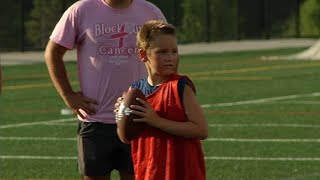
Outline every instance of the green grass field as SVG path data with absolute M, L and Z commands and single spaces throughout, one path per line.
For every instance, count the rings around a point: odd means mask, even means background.
M 205 111 L 209 126 L 209 138 L 202 142 L 206 160 L 207 180 L 313 180 L 320 179 L 320 113 L 319 109 L 320 101 L 320 61 L 261 61 L 256 58 L 265 55 L 283 55 L 298 52 L 303 48 L 286 49 L 193 55 L 180 56 L 180 73 L 189 75 L 196 85 L 198 98 Z M 3 66 L 4 83 L 3 92 L 0 99 L 0 180 L 69 180 L 79 179 L 76 162 L 76 120 L 71 116 L 60 115 L 60 110 L 66 106 L 55 90 L 48 75 L 45 64 L 32 64 L 34 65 Z M 78 89 L 76 62 L 68 62 L 67 66 L 74 89 Z M 119 179 L 117 173 L 113 173 L 113 179 Z

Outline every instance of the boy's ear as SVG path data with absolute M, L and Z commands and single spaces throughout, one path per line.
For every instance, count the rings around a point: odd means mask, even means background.
M 142 62 L 146 62 L 147 60 L 147 52 L 145 50 L 141 49 L 139 49 L 139 55 L 140 59 Z

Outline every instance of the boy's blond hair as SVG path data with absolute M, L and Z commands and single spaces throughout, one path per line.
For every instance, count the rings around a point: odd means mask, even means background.
M 165 22 L 166 21 L 158 20 L 152 20 L 145 23 L 144 24 L 141 28 L 137 35 L 137 47 L 146 51 L 149 48 L 152 41 L 158 37 L 156 36 L 163 35 L 171 35 L 175 36 L 176 34 L 176 30 L 174 26 Z

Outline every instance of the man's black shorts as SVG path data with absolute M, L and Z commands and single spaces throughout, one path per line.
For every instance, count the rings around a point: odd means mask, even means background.
M 130 174 L 134 175 L 134 173 L 131 155 L 131 149 L 130 145 L 121 142 L 117 135 L 117 124 L 106 124 L 95 122 L 85 122 L 79 121 L 77 141 L 78 141 L 78 167 L 80 175 L 91 176 L 104 176 L 110 173 L 114 168 L 121 172 L 126 172 Z

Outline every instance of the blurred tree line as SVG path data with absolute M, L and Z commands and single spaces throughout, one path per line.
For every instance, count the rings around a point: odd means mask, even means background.
M 206 42 L 243 39 L 262 39 L 275 38 L 298 37 L 318 37 L 320 30 L 320 0 L 226 0 L 148 0 L 160 8 L 165 15 L 168 21 L 176 26 L 178 30 L 178 38 L 180 43 Z M 40 50 L 44 49 L 52 30 L 64 11 L 77 0 L 2 0 L 2 4 L 0 7 L 0 43 L 0 50 L 4 51 L 17 50 Z

